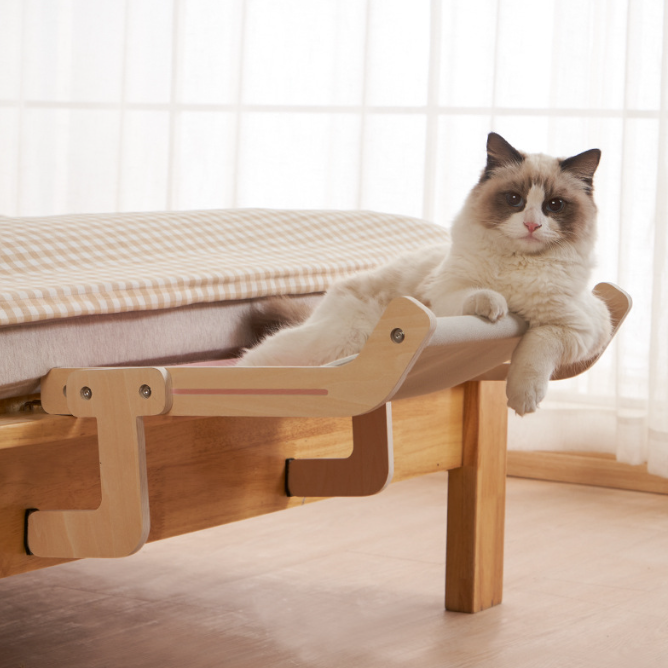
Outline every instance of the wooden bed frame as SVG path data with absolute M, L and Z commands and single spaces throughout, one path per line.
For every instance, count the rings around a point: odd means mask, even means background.
M 324 497 L 373 494 L 383 489 L 391 479 L 400 480 L 440 470 L 449 470 L 445 606 L 452 611 L 477 612 L 502 602 L 507 416 L 504 364 L 459 385 L 418 397 L 401 389 L 433 333 L 437 322 L 432 313 L 412 299 L 404 298 L 392 302 L 358 358 L 342 366 L 307 368 L 237 368 L 193 367 L 77 369 L 53 369 L 42 382 L 41 413 L 34 396 L 22 402 L 17 412 L 0 414 L 0 578 L 86 557 L 124 556 L 139 550 L 146 540 L 156 540 L 287 508 Z M 620 290 L 602 290 L 617 329 L 631 304 Z M 581 372 L 588 364 L 575 369 L 558 371 L 559 378 Z

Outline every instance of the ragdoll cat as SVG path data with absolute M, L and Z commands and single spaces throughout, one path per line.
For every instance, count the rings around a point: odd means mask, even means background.
M 558 365 L 576 363 L 600 353 L 612 334 L 607 307 L 587 289 L 591 269 L 597 212 L 593 197 L 593 176 L 601 156 L 596 148 L 566 159 L 519 152 L 495 132 L 487 139 L 487 162 L 478 183 L 473 187 L 452 227 L 452 245 L 433 247 L 400 257 L 372 271 L 360 273 L 335 283 L 305 321 L 271 335 L 257 347 L 246 352 L 240 361 L 241 366 L 319 365 L 359 352 L 388 303 L 395 297 L 410 295 L 429 307 L 437 316 L 478 315 L 495 322 L 511 311 L 525 319 L 530 326 L 513 353 L 507 379 L 508 405 L 520 415 L 533 412 L 546 394 L 549 378 Z

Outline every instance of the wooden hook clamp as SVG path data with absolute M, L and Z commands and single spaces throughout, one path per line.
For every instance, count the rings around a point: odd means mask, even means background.
M 286 463 L 285 480 L 286 492 L 287 496 L 308 497 L 361 496 L 373 495 L 381 491 L 391 482 L 394 469 L 391 408 L 389 402 L 366 414 L 352 417 L 353 443 L 353 452 L 348 458 L 326 459 L 288 459 Z
M 39 510 L 31 512 L 27 519 L 26 545 L 30 553 L 38 556 L 63 558 L 127 556 L 139 550 L 147 540 L 150 527 L 143 421 L 143 416 L 165 413 L 170 407 L 169 376 L 163 368 L 90 368 L 71 371 L 67 376 L 65 391 L 54 384 L 63 374 L 52 376 L 45 399 L 46 407 L 62 411 L 65 393 L 68 413 L 78 417 L 93 417 L 97 419 L 102 499 L 97 510 Z

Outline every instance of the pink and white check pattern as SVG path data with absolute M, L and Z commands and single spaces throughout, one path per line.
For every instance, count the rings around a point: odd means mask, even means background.
M 280 294 L 304 294 L 323 291 L 336 279 L 357 271 L 372 268 L 399 254 L 448 240 L 448 231 L 431 223 L 403 216 L 360 211 L 320 211 L 244 209 L 234 210 L 60 216 L 36 218 L 0 218 L 0 326 L 86 315 L 171 308 L 196 303 L 243 299 Z

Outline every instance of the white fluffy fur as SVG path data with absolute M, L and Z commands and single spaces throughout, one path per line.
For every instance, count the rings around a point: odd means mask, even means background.
M 483 193 L 494 188 L 498 176 L 517 177 L 518 165 L 507 163 L 474 188 L 453 224 L 451 247 L 439 246 L 401 257 L 375 270 L 352 276 L 335 284 L 305 322 L 300 325 L 280 331 L 246 354 L 240 361 L 241 366 L 320 365 L 359 352 L 387 304 L 395 297 L 409 295 L 428 305 L 437 316 L 476 315 L 495 321 L 512 311 L 525 319 L 530 327 L 513 354 L 507 382 L 508 405 L 521 415 L 535 411 L 546 392 L 549 378 L 557 366 L 586 359 L 596 354 L 606 345 L 610 335 L 609 314 L 604 304 L 589 292 L 587 285 L 592 265 L 595 207 L 589 196 L 583 194 L 587 223 L 573 239 L 566 236 L 553 216 L 546 215 L 542 207 L 547 195 L 537 179 L 525 193 L 526 207 L 493 225 L 480 220 Z M 523 156 L 522 173 L 560 175 L 557 159 L 538 154 Z M 566 174 L 567 186 L 578 188 L 577 181 Z M 540 225 L 533 231 L 528 224 Z

